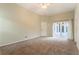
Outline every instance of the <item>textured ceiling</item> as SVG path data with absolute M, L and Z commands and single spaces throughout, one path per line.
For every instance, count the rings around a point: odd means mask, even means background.
M 21 3 L 17 4 L 27 9 L 36 13 L 40 15 L 46 15 L 50 16 L 51 15 L 65 12 L 74 10 L 75 9 L 75 5 L 77 4 L 73 3 L 51 3 L 48 7 L 47 9 L 44 9 L 40 7 L 40 3 Z

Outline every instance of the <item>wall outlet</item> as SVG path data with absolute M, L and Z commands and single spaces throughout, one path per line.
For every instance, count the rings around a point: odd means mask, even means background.
M 24 37 L 27 38 L 27 36 Z

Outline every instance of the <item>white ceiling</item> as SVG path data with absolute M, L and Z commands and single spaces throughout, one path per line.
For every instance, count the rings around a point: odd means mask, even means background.
M 75 5 L 77 4 L 73 3 L 51 3 L 50 6 L 49 5 L 47 9 L 44 9 L 40 7 L 40 3 L 19 3 L 20 6 L 24 7 L 29 10 L 34 12 L 40 15 L 46 15 L 50 16 L 51 15 L 65 12 L 74 10 L 75 9 Z

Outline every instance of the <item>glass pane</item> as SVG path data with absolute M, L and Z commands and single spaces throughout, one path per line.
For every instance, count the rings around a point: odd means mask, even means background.
M 60 31 L 60 22 L 59 24 L 59 33 Z
M 62 31 L 64 34 L 64 22 L 62 22 Z
M 58 33 L 58 22 L 57 24 L 57 29 L 56 29 Z
M 66 32 L 68 32 L 68 29 L 66 25 Z
M 64 32 L 64 26 L 62 26 L 62 32 Z

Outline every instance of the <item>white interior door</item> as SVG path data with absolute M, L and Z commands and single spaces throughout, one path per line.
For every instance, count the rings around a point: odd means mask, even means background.
M 45 22 L 41 22 L 41 36 L 47 36 L 47 23 Z

